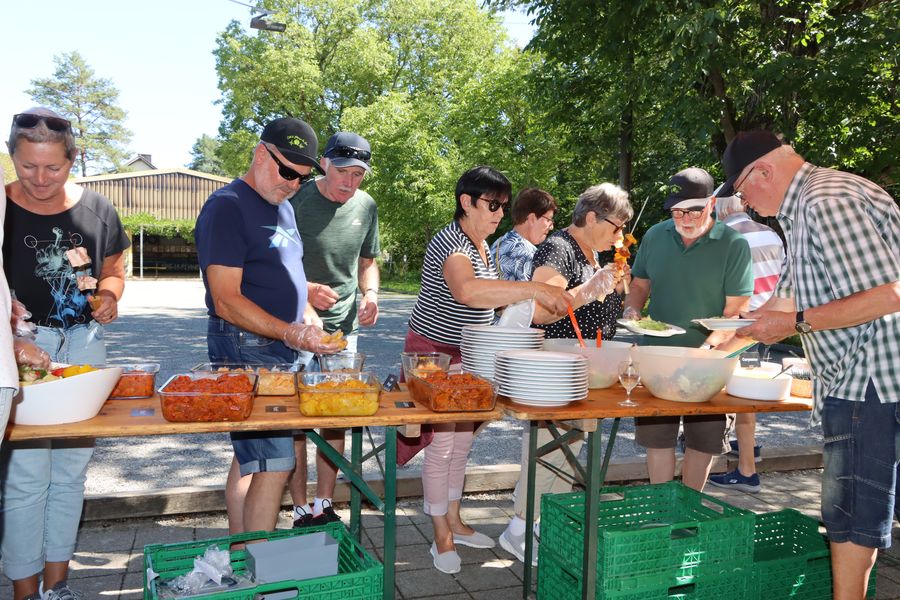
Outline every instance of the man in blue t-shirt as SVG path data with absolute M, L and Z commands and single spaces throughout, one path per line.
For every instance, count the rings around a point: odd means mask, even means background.
M 293 207 L 287 201 L 316 167 L 317 139 L 309 124 L 295 118 L 279 118 L 267 124 L 253 153 L 252 164 L 245 175 L 212 194 L 203 207 L 197 220 L 195 235 L 209 314 L 207 341 L 211 363 L 297 363 L 299 350 L 328 353 L 340 350 L 334 343 L 325 343 L 321 322 L 307 302 L 307 283 L 302 264 L 303 246 L 296 229 Z M 230 533 L 274 529 L 284 486 L 295 464 L 291 430 L 264 432 L 232 432 L 234 456 L 226 484 L 226 498 Z

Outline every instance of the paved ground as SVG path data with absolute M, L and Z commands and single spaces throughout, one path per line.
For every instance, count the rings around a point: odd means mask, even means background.
M 110 358 L 118 361 L 161 362 L 160 384 L 170 376 L 207 360 L 205 338 L 206 315 L 203 286 L 199 279 L 128 280 L 120 309 L 121 317 L 106 329 Z M 194 435 L 107 439 L 98 440 L 94 458 L 89 468 L 86 491 L 90 497 L 113 493 L 146 492 L 185 486 L 218 487 L 222 485 L 232 454 L 226 434 Z M 381 299 L 381 316 L 376 327 L 363 330 L 358 349 L 368 355 L 366 366 L 383 379 L 390 373 L 399 373 L 399 358 L 414 296 L 384 293 Z M 521 425 L 513 419 L 493 423 L 476 440 L 469 459 L 472 465 L 517 464 L 519 460 Z M 807 416 L 798 412 L 759 416 L 758 443 L 770 448 L 818 444 L 820 432 L 807 428 Z M 633 442 L 632 420 L 626 419 L 622 424 L 615 451 L 615 458 L 639 456 L 644 451 Z M 420 471 L 420 456 L 401 469 L 412 474 Z M 380 432 L 375 429 L 375 442 L 380 443 Z M 309 476 L 314 479 L 313 464 Z
M 120 599 L 136 600 L 142 597 L 142 558 L 144 545 L 151 543 L 173 543 L 225 536 L 226 521 L 223 513 L 188 517 L 87 523 L 81 529 L 76 556 L 72 563 L 72 585 L 84 592 L 87 599 Z M 432 532 L 429 518 L 421 513 L 419 501 L 402 502 L 398 510 L 396 598 L 403 600 L 422 598 L 497 600 L 516 600 L 521 598 L 522 565 L 501 549 L 479 550 L 463 547 L 459 549 L 464 569 L 457 575 L 445 575 L 433 569 L 428 551 Z M 796 471 L 791 473 L 771 474 L 766 479 L 770 484 L 758 495 L 712 489 L 706 491 L 739 507 L 762 513 L 790 506 L 818 518 L 820 471 Z M 464 502 L 464 517 L 476 528 L 496 538 L 503 530 L 513 509 L 509 494 L 467 496 Z M 876 598 L 883 600 L 900 598 L 900 545 L 880 554 L 877 567 L 878 581 Z M 383 536 L 382 520 L 377 514 L 369 513 L 364 518 L 364 546 L 380 559 Z M 0 585 L 0 600 L 11 599 L 10 587 Z M 282 515 L 280 527 L 289 527 L 287 512 Z M 895 544 L 900 544 L 900 527 L 895 529 Z M 348 519 L 347 510 L 341 510 L 344 520 Z

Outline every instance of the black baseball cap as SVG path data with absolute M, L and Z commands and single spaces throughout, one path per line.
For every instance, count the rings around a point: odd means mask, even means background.
M 734 184 L 742 171 L 751 163 L 783 145 L 783 141 L 774 133 L 764 130 L 757 130 L 746 132 L 739 132 L 728 145 L 723 155 L 722 162 L 726 179 L 719 192 L 720 197 L 728 197 L 734 195 Z
M 335 167 L 345 167 L 358 166 L 370 172 L 371 149 L 368 141 L 358 134 L 351 132 L 338 132 L 331 136 L 327 142 L 322 156 L 328 159 Z
M 664 210 L 669 210 L 674 207 L 687 208 L 704 206 L 712 195 L 714 184 L 712 176 L 702 168 L 691 167 L 678 172 L 670 178 L 668 185 L 678 188 L 667 196 L 664 203 Z
M 289 161 L 295 164 L 310 166 L 323 173 L 318 163 L 317 156 L 318 142 L 317 137 L 311 126 L 302 120 L 290 117 L 276 118 L 266 125 L 260 137 L 260 141 L 268 143 L 277 148 L 284 157 Z

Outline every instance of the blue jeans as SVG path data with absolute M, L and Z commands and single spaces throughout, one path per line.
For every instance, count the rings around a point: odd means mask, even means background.
M 64 562 L 70 560 L 74 552 L 83 503 L 87 467 L 93 451 L 93 440 L 36 440 L 27 442 L 14 442 L 4 445 L 0 465 L 2 481 L 2 507 L 0 511 L 3 538 L 0 542 L 5 574 L 12 580 L 24 579 L 42 571 L 46 562 Z M 36 344 L 50 354 L 51 361 L 74 364 L 102 364 L 107 361 L 102 326 L 94 321 L 65 330 L 38 326 Z
M 890 398 L 894 403 L 881 403 L 873 385 L 870 380 L 863 403 L 826 396 L 822 420 L 824 439 L 824 470 L 822 480 L 822 515 L 830 541 L 849 542 L 869 548 L 888 548 L 891 544 L 892 519 L 896 510 L 895 498 L 899 488 L 898 465 L 900 458 L 900 405 L 895 398 Z
M 209 362 L 256 363 L 297 363 L 297 353 L 279 341 L 253 334 L 217 317 L 210 316 L 208 322 L 207 342 Z M 230 434 L 235 456 L 240 468 L 241 477 L 257 472 L 278 471 L 293 471 L 295 463 L 292 431 L 280 431 L 254 432 L 234 432 Z

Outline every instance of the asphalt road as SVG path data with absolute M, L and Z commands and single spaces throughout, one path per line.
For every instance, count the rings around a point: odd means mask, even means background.
M 205 337 L 206 313 L 202 283 L 197 279 L 165 280 L 128 280 L 120 309 L 120 318 L 107 327 L 106 336 L 110 361 L 160 362 L 159 385 L 175 373 L 187 371 L 194 365 L 207 360 Z M 198 434 L 193 435 L 98 439 L 95 454 L 88 471 L 87 491 L 90 496 L 192 486 L 223 486 L 231 457 L 231 446 L 226 434 Z M 380 299 L 380 317 L 376 327 L 363 329 L 358 350 L 367 354 L 366 368 L 376 373 L 382 381 L 390 373 L 399 373 L 399 358 L 407 328 L 407 319 L 415 300 L 413 296 L 383 293 Z M 480 466 L 519 462 L 521 425 L 512 419 L 490 424 L 475 441 L 469 463 Z M 821 440 L 821 432 L 807 428 L 807 416 L 798 412 L 759 416 L 758 443 L 770 447 L 812 444 Z M 633 425 L 629 418 L 622 423 L 615 451 L 615 457 L 642 455 L 643 449 L 633 443 Z M 421 455 L 402 468 L 417 473 L 421 467 Z M 375 443 L 380 443 L 381 431 L 373 430 Z M 367 474 L 375 474 L 378 466 L 371 464 Z M 314 478 L 314 464 L 310 464 L 310 478 Z M 310 457 L 314 450 L 310 443 Z

